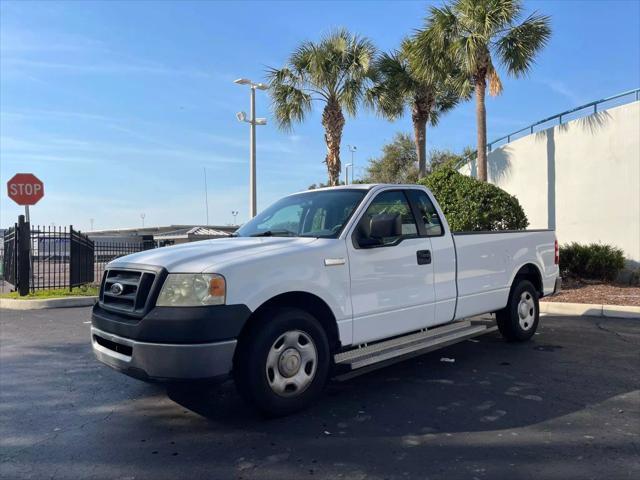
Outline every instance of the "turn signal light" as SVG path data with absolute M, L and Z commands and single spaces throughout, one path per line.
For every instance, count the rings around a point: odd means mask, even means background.
M 559 265 L 559 245 L 557 239 L 555 241 L 555 252 L 554 261 L 555 265 Z
M 225 297 L 226 293 L 226 285 L 225 281 L 222 277 L 216 276 L 211 279 L 209 283 L 209 294 L 213 297 Z

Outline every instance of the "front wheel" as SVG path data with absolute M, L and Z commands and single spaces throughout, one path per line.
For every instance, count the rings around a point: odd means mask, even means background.
M 235 381 L 240 393 L 266 415 L 273 416 L 282 416 L 303 409 L 317 398 L 324 387 L 329 372 L 330 354 L 327 337 L 320 323 L 312 316 L 306 312 L 295 308 L 281 308 L 265 312 L 245 337 L 238 353 L 234 371 Z
M 510 341 L 525 341 L 531 338 L 534 334 L 537 328 L 539 321 L 539 309 L 538 294 L 533 284 L 527 280 L 520 280 L 516 279 L 512 288 L 507 306 L 502 310 L 497 312 L 496 316 L 498 327 L 503 337 Z

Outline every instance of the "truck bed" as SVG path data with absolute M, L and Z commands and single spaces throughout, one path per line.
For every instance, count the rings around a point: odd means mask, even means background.
M 501 309 L 506 305 L 513 276 L 520 266 L 530 262 L 534 258 L 542 273 L 542 281 L 545 294 L 550 294 L 553 290 L 555 279 L 555 271 L 549 271 L 548 267 L 554 266 L 555 244 L 555 234 L 553 230 L 525 230 L 519 231 L 467 232 L 453 232 L 457 264 L 456 278 L 458 291 L 458 299 L 455 318 L 460 319 Z

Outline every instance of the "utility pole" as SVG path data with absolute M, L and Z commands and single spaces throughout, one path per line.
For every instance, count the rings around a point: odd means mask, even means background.
M 206 171 L 206 167 L 203 167 L 204 175 L 204 179 L 205 197 L 206 217 L 206 224 L 208 227 L 209 223 L 209 215 L 208 198 L 207 177 Z
M 145 224 L 145 220 L 146 214 L 141 212 L 140 217 L 142 221 L 142 228 L 144 228 Z
M 245 78 L 241 78 L 234 81 L 234 83 L 242 85 L 249 85 L 251 90 L 250 95 L 250 116 L 248 121 L 245 112 L 239 112 L 236 114 L 238 121 L 250 123 L 250 169 L 249 180 L 250 188 L 249 213 L 251 218 L 255 217 L 257 210 L 256 177 L 256 133 L 255 129 L 256 125 L 266 125 L 266 118 L 256 118 L 255 103 L 255 89 L 265 90 L 269 87 L 262 83 L 255 83 Z

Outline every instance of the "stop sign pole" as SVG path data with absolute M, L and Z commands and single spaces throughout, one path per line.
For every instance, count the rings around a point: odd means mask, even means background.
M 11 178 L 7 183 L 7 192 L 9 197 L 19 205 L 25 206 L 25 213 L 26 221 L 30 222 L 29 209 L 29 205 L 34 205 L 44 197 L 44 183 L 34 175 L 30 173 L 18 173 Z
M 17 288 L 21 296 L 26 296 L 29 292 L 29 288 L 31 264 L 31 241 L 29 207 L 30 205 L 34 205 L 44 197 L 44 183 L 31 173 L 18 173 L 11 178 L 7 183 L 7 194 L 16 204 L 25 206 L 25 216 L 20 215 L 18 219 L 18 228 L 17 235 L 18 243 L 16 247 L 17 258 L 16 262 L 17 268 Z

